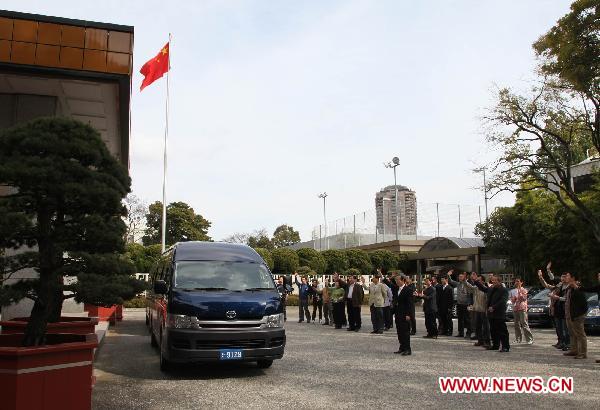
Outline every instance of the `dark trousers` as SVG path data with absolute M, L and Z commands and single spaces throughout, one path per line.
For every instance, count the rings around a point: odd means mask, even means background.
M 569 332 L 567 326 L 566 319 L 562 318 L 555 318 L 555 322 L 556 324 L 557 330 L 560 334 L 561 344 L 564 348 L 570 346 L 570 337 Z
M 396 315 L 396 326 L 397 334 L 400 346 L 399 347 L 399 351 L 411 351 L 410 340 L 410 321 L 408 321 L 403 317 Z
M 348 327 L 353 330 L 360 329 L 362 323 L 361 318 L 361 310 L 360 306 L 356 307 L 352 306 L 352 299 L 346 299 L 348 318 Z
M 387 307 L 383 307 L 384 323 L 385 328 L 390 329 L 393 325 L 393 323 L 392 310 L 390 306 L 385 306 Z
M 485 345 L 490 345 L 490 334 L 489 323 L 485 312 L 474 312 L 474 323 L 475 333 L 477 337 L 478 342 Z
M 475 334 L 476 332 L 475 326 L 476 322 L 475 315 L 476 317 L 476 312 L 472 310 L 470 310 L 468 311 L 469 317 L 469 334 Z
M 453 330 L 452 311 L 452 307 L 442 309 L 439 313 L 439 316 L 441 324 L 441 334 L 450 335 L 452 334 Z
M 427 331 L 427 335 L 430 336 L 436 336 L 438 335 L 438 331 L 436 323 L 437 312 L 425 312 L 425 324 Z
M 319 316 L 319 320 L 322 320 L 322 317 L 323 303 L 321 299 L 318 299 L 316 302 L 313 298 L 313 304 L 312 302 L 313 309 L 312 316 L 312 320 L 315 322 L 317 309 L 318 309 Z
M 501 346 L 506 349 L 510 349 L 509 338 L 509 333 L 504 318 L 489 318 L 490 330 L 492 338 L 492 347 L 497 348 Z
M 383 313 L 383 308 L 381 307 L 377 307 L 373 305 L 370 306 L 371 319 L 374 331 L 383 331 L 384 322 Z
M 347 324 L 346 315 L 344 309 L 344 301 L 339 301 L 341 302 L 333 303 L 333 318 L 335 326 L 338 327 L 338 328 Z
M 287 320 L 287 310 L 286 299 L 282 299 L 283 310 L 284 316 L 284 321 Z
M 329 301 L 327 302 L 323 302 L 323 312 L 325 320 L 325 324 L 328 324 L 333 323 L 333 308 L 332 303 L 333 302 Z
M 467 305 L 457 304 L 458 329 L 458 335 L 464 335 L 464 329 L 466 329 L 467 336 L 471 334 L 470 328 L 469 312 L 467 309 Z
M 304 321 L 305 315 L 306 317 L 307 322 L 310 322 L 310 314 L 308 306 L 308 299 L 300 299 L 298 300 L 299 314 L 299 321 Z
M 562 342 L 562 339 L 561 330 L 559 327 L 558 323 L 558 319 L 554 317 L 552 317 L 552 322 L 555 328 L 555 329 L 557 336 L 557 344 L 559 344 L 559 346 Z
M 413 303 L 411 307 L 411 312 L 410 329 L 412 334 L 415 334 L 416 332 L 416 321 L 415 308 L 415 304 Z

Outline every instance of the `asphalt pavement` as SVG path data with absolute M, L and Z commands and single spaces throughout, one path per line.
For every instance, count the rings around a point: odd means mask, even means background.
M 394 328 L 382 335 L 371 335 L 370 319 L 364 310 L 363 327 L 358 334 L 316 324 L 297 323 L 297 310 L 290 307 L 290 316 L 286 325 L 287 344 L 284 358 L 275 362 L 270 369 L 260 370 L 252 363 L 234 363 L 185 367 L 168 374 L 160 373 L 158 354 L 151 346 L 142 311 L 125 311 L 125 320 L 110 329 L 96 357 L 95 366 L 96 383 L 93 393 L 93 409 L 269 409 L 292 407 L 296 409 L 335 408 L 417 408 L 438 407 L 446 409 L 527 408 L 600 409 L 600 365 L 594 362 L 594 357 L 600 357 L 600 336 L 588 337 L 589 359 L 575 360 L 550 347 L 555 341 L 554 329 L 533 329 L 535 345 L 513 345 L 510 353 L 489 352 L 472 345 L 472 341 L 454 337 L 442 337 L 436 340 L 423 339 L 424 325 L 422 315 L 417 322 L 418 335 L 411 337 L 413 356 L 400 357 L 391 353 L 399 348 Z M 574 394 L 442 394 L 438 385 L 438 376 L 569 376 L 574 378 Z M 514 333 L 509 322 L 511 337 Z

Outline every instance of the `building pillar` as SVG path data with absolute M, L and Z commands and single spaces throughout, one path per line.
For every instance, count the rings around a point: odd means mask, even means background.
M 480 274 L 482 273 L 481 268 L 481 256 L 480 254 L 476 254 L 475 256 L 474 254 L 474 266 L 473 266 L 475 273 L 476 271 L 479 275 Z

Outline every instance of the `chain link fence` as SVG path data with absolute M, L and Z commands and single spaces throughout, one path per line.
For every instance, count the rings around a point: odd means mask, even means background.
M 294 248 L 309 247 L 320 250 L 333 249 L 341 249 L 396 240 L 396 226 L 398 226 L 398 239 L 403 240 L 425 239 L 433 237 L 475 237 L 474 231 L 477 224 L 485 220 L 485 206 L 476 205 L 432 203 L 417 203 L 416 220 L 410 223 L 395 220 L 395 214 L 390 215 L 389 207 L 379 214 L 373 209 L 348 216 L 315 226 L 311 233 L 311 240 L 295 245 Z M 402 218 L 402 214 L 398 217 Z

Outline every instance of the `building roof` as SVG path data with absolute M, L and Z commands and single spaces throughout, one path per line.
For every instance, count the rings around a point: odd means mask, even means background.
M 484 241 L 480 238 L 469 238 L 447 237 L 437 237 L 429 240 L 423 245 L 419 252 L 428 252 L 445 250 L 456 249 L 472 248 L 485 247 Z
M 13 19 L 34 20 L 34 21 L 69 25 L 73 26 L 86 27 L 110 30 L 114 30 L 132 33 L 135 31 L 133 26 L 108 23 L 95 22 L 86 20 L 73 19 L 60 17 L 50 16 L 36 14 L 19 12 L 6 10 L 0 10 L 0 17 L 3 17 Z
M 395 187 L 394 185 L 390 185 L 381 189 L 380 192 L 384 192 L 395 191 Z M 397 185 L 398 191 L 411 191 L 408 187 L 401 185 Z
M 174 245 L 176 261 L 191 260 L 202 261 L 200 260 L 242 262 L 265 263 L 255 250 L 246 245 L 218 242 L 188 241 L 190 242 L 180 242 Z

